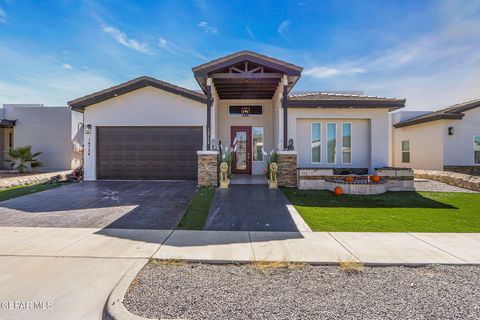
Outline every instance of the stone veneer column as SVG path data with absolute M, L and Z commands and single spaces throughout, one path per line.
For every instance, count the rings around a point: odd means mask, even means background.
M 289 187 L 297 187 L 297 151 L 278 151 L 278 158 L 277 163 L 279 168 L 278 171 L 278 186 Z
M 219 151 L 197 151 L 198 161 L 198 186 L 217 186 L 218 182 L 218 159 Z

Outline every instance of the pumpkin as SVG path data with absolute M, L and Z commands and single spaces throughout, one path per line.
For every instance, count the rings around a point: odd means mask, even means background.
M 341 187 L 335 187 L 334 192 L 334 194 L 338 196 L 342 195 L 343 191 Z
M 380 181 L 380 177 L 378 175 L 374 175 L 372 178 L 372 179 L 374 183 L 378 183 Z
M 350 183 L 354 181 L 353 177 L 349 176 L 345 178 L 345 182 L 346 182 Z

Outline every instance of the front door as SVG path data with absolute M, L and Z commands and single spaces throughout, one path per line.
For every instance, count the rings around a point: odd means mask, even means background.
M 239 174 L 251 174 L 251 165 L 252 159 L 251 154 L 252 148 L 251 144 L 252 140 L 251 136 L 252 132 L 252 128 L 249 126 L 231 126 L 231 137 L 233 154 L 232 163 L 232 173 Z

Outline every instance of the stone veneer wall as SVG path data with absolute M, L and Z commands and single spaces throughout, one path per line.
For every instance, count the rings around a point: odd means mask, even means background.
M 289 187 L 297 187 L 297 151 L 279 151 L 278 154 L 277 165 L 278 163 L 278 186 Z
M 198 161 L 198 186 L 217 186 L 218 182 L 218 159 L 219 151 L 197 151 Z
M 480 176 L 480 165 L 472 166 L 454 166 L 448 165 L 450 166 L 444 166 L 444 171 L 448 171 L 465 174 L 469 175 L 473 175 Z
M 376 174 L 382 178 L 387 179 L 387 187 L 388 191 L 415 191 L 414 184 L 414 174 L 412 169 L 408 168 L 383 167 L 385 168 L 376 168 Z
M 421 170 L 414 170 L 414 174 L 416 178 L 421 178 L 434 180 L 446 183 L 455 186 L 475 191 L 480 191 L 480 177 L 478 176 L 468 175 L 460 173 L 445 171 Z
M 5 177 L 0 180 L 0 190 L 7 188 L 25 185 L 39 184 L 48 182 L 54 180 L 59 176 L 67 176 L 71 174 L 73 170 L 66 170 L 68 171 L 48 172 L 40 172 L 33 174 L 22 176 L 21 175 L 12 177 Z

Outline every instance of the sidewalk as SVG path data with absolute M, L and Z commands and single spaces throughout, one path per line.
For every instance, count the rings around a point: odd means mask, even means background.
M 218 263 L 260 261 L 295 261 L 319 264 L 334 264 L 347 260 L 355 260 L 374 265 L 465 264 L 480 264 L 480 234 L 376 233 L 279 232 L 148 230 L 113 229 L 45 228 L 0 227 L 0 302 L 42 302 L 51 304 L 51 309 L 17 309 L 0 308 L 0 319 L 101 319 L 108 296 L 125 274 L 136 265 L 147 262 L 149 258 L 185 260 Z

